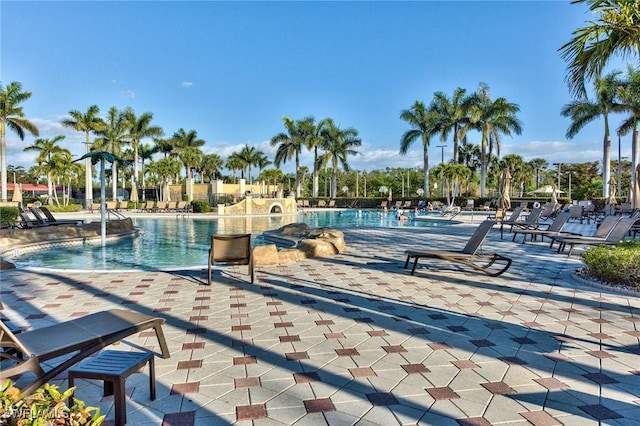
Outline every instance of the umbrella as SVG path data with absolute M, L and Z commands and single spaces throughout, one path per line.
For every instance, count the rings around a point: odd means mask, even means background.
M 497 206 L 499 209 L 508 210 L 510 209 L 511 199 L 510 201 L 511 181 L 512 177 L 510 173 L 509 168 L 505 168 L 500 179 L 499 188 L 499 194 L 497 202 Z
M 617 187 L 616 180 L 614 176 L 611 176 L 608 183 L 609 187 L 609 195 L 606 201 L 606 204 L 612 205 L 616 205 L 617 201 L 615 195 Z
M 131 191 L 130 196 L 130 201 L 134 203 L 137 203 L 139 200 L 138 196 L 137 187 L 135 180 L 132 183 Z
M 21 185 L 23 184 L 18 184 L 14 183 L 14 188 L 12 197 L 12 201 L 15 202 L 22 203 L 22 189 Z
M 558 204 L 557 193 L 561 191 L 557 190 L 557 189 L 555 185 L 554 184 L 552 188 L 551 199 L 551 203 L 553 204 Z
M 106 242 L 106 190 L 105 167 L 105 162 L 113 163 L 117 162 L 121 164 L 125 164 L 129 162 L 122 159 L 108 152 L 102 151 L 91 151 L 73 162 L 76 162 L 87 158 L 91 158 L 91 162 L 95 165 L 100 160 L 101 198 L 101 245 L 104 246 Z
M 549 195 L 553 194 L 554 192 L 557 194 L 561 194 L 565 192 L 560 190 L 559 190 L 554 186 L 556 185 L 545 185 L 535 190 L 530 192 L 530 194 L 534 194 Z

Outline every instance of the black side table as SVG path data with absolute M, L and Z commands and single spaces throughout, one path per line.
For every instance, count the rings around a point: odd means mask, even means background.
M 125 381 L 127 377 L 141 369 L 148 361 L 149 365 L 150 391 L 150 400 L 156 400 L 154 352 L 131 352 L 108 350 L 104 350 L 94 357 L 88 358 L 71 368 L 68 372 L 69 388 L 74 387 L 74 380 L 79 378 L 100 380 L 104 381 L 104 395 L 114 395 L 115 417 L 116 426 L 126 425 L 126 399 Z M 69 399 L 69 406 L 73 405 L 73 394 Z

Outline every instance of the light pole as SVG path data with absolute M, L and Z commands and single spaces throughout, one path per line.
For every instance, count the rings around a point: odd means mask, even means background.
M 557 166 L 557 189 L 560 190 L 561 178 L 561 167 L 562 163 L 553 163 L 554 166 Z
M 439 145 L 436 147 L 441 148 L 441 164 L 444 163 L 444 148 L 447 146 L 445 145 Z M 444 197 L 444 186 L 445 188 L 444 181 L 444 176 L 441 183 L 441 196 Z
M 617 186 L 617 196 L 620 197 L 621 195 L 622 190 L 621 183 L 622 175 L 621 154 L 621 136 L 619 131 L 618 134 L 618 160 L 617 175 L 618 179 Z
M 568 174 L 568 194 L 570 202 L 572 202 L 572 171 L 569 171 Z

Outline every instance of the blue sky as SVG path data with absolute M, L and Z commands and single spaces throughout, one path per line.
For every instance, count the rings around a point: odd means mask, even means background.
M 40 127 L 42 138 L 65 134 L 64 145 L 75 154 L 84 153 L 83 135 L 60 127 L 59 122 L 71 109 L 84 110 L 96 103 L 104 115 L 111 106 L 132 108 L 138 113 L 153 112 L 155 124 L 163 127 L 168 136 L 180 128 L 196 131 L 207 142 L 203 151 L 225 156 L 249 143 L 273 158 L 269 138 L 284 130 L 281 117 L 331 117 L 342 127 L 356 127 L 363 142 L 360 155 L 350 158 L 350 166 L 361 170 L 422 166 L 419 141 L 406 157 L 398 154 L 400 137 L 409 127 L 399 119 L 400 111 L 410 107 L 416 98 L 428 104 L 437 90 L 451 95 L 458 86 L 474 92 L 481 81 L 487 83 L 493 98 L 502 96 L 521 107 L 522 134 L 503 138 L 502 154 L 517 153 L 529 160 L 540 156 L 552 164 L 601 160 L 602 122 L 593 122 L 571 141 L 564 138 L 569 121 L 560 115 L 560 108 L 571 100 L 564 78 L 566 66 L 557 49 L 571 37 L 571 33 L 591 18 L 583 5 L 572 5 L 567 1 L 495 1 L 337 2 L 171 2 L 167 1 L 119 2 L 27 2 L 3 1 L 0 6 L 1 38 L 0 79 L 3 85 L 16 80 L 34 95 L 23 105 L 27 117 Z M 32 166 L 34 154 L 21 152 L 34 138 L 19 139 L 12 133 L 7 133 L 8 164 Z M 433 166 L 441 159 L 441 141 L 433 139 L 430 151 Z M 622 156 L 630 156 L 630 136 L 623 138 Z M 451 140 L 444 149 L 445 160 L 451 157 Z M 302 163 L 311 166 L 311 154 L 303 155 Z M 469 134 L 471 142 L 480 142 L 478 134 Z M 614 117 L 611 123 L 616 127 L 622 118 Z M 287 172 L 293 170 L 292 162 L 282 168 Z M 617 158 L 617 140 L 613 152 Z

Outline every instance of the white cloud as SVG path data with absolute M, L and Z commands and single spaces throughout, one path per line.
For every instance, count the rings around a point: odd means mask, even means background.
M 194 83 L 189 81 L 184 81 L 180 83 L 181 87 L 190 87 L 194 86 Z
M 135 99 L 136 97 L 136 95 L 134 91 L 129 89 L 130 90 L 121 91 L 120 93 L 123 98 L 128 99 Z

